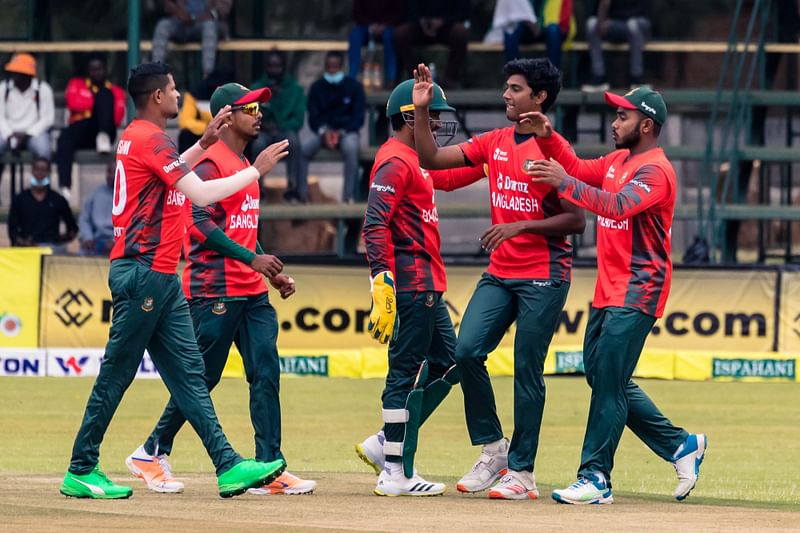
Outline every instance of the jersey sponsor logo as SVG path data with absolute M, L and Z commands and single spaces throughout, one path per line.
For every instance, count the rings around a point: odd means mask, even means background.
M 373 182 L 372 186 L 370 187 L 380 193 L 386 193 L 395 194 L 395 188 L 389 185 L 381 185 Z
M 498 190 L 506 190 L 514 192 L 529 193 L 529 184 L 525 182 L 512 179 L 510 176 L 499 173 L 496 183 Z
M 168 206 L 173 205 L 179 206 L 183 206 L 186 198 L 184 194 L 174 189 L 168 190 L 167 204 Z
M 511 211 L 534 213 L 541 211 L 538 200 L 528 197 L 513 196 L 509 197 L 502 193 L 494 191 L 492 193 L 492 206 L 498 208 Z
M 249 214 L 238 214 L 231 215 L 228 226 L 229 229 L 258 229 L 258 219 L 257 215 L 251 213 Z
M 178 159 L 167 165 L 164 165 L 162 168 L 165 173 L 168 173 L 178 168 L 182 165 L 185 165 L 185 161 L 181 158 L 179 157 Z
M 508 162 L 508 153 L 504 151 L 503 152 L 500 148 L 496 148 L 493 155 L 493 159 L 497 161 L 501 161 Z
M 621 186 L 624 183 L 628 175 L 628 171 L 627 171 L 626 172 L 625 171 L 619 179 L 618 182 Z
M 630 182 L 636 185 L 648 193 L 650 193 L 651 189 L 649 185 L 637 179 L 635 179 Z
M 437 207 L 435 206 L 431 209 L 422 209 L 421 211 L 422 217 L 424 222 L 429 223 L 438 223 L 439 220 Z
M 123 235 L 125 228 L 121 226 L 114 226 L 113 230 L 113 234 L 115 239 L 120 237 Z
M 130 149 L 132 144 L 132 140 L 120 140 L 117 149 L 117 154 L 122 155 L 128 155 Z
M 597 220 L 599 226 L 604 228 L 611 229 L 627 231 L 629 230 L 629 219 L 625 219 L 620 221 L 598 215 Z
M 423 177 L 423 180 L 428 180 L 430 177 L 430 175 L 428 171 L 427 170 L 420 167 L 420 172 Z
M 246 212 L 250 210 L 259 210 L 259 201 L 247 194 L 245 198 L 241 205 L 241 211 Z
M 613 165 L 610 165 L 606 175 L 605 176 L 606 179 L 614 179 L 615 172 L 616 170 Z

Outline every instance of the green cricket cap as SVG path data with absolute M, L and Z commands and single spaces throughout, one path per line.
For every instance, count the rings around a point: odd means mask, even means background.
M 611 107 L 621 107 L 625 109 L 634 109 L 639 111 L 652 119 L 659 125 L 663 125 L 667 118 L 667 108 L 662 95 L 658 92 L 646 86 L 642 86 L 631 90 L 623 95 L 617 95 L 609 92 L 605 92 L 605 100 Z

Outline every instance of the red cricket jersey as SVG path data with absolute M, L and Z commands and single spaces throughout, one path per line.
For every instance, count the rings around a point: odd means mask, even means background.
M 491 199 L 491 217 L 493 225 L 528 220 L 541 220 L 564 212 L 557 191 L 551 186 L 532 183 L 531 179 L 523 170 L 524 161 L 543 159 L 536 137 L 517 144 L 514 137 L 514 127 L 492 130 L 459 145 L 467 158 L 474 166 L 487 165 Z M 572 247 L 566 237 L 524 233 L 505 241 L 490 255 L 490 263 L 487 272 L 500 278 L 513 279 L 554 279 L 571 281 Z
M 563 197 L 597 214 L 597 252 L 598 276 L 593 304 L 596 307 L 631 307 L 658 318 L 662 316 L 671 284 L 671 231 L 676 193 L 676 178 L 674 169 L 661 148 L 655 148 L 631 157 L 629 150 L 617 150 L 603 157 L 592 160 L 582 160 L 577 158 L 566 140 L 555 132 L 551 138 L 539 140 L 545 154 L 559 161 L 572 178 L 566 180 L 560 191 Z
M 187 200 L 185 209 L 189 222 L 184 247 L 187 264 L 183 274 L 183 287 L 187 298 L 242 297 L 263 294 L 268 290 L 263 276 L 248 265 L 222 255 L 203 244 L 214 230 L 221 229 L 230 239 L 251 251 L 255 250 L 257 240 L 260 193 L 260 185 L 256 180 L 240 191 L 214 204 L 204 207 L 194 206 Z M 238 157 L 223 141 L 219 141 L 208 149 L 194 170 L 203 181 L 229 176 L 250 166 L 247 159 Z
M 420 168 L 417 154 L 414 149 L 391 137 L 378 151 L 370 178 L 370 188 L 363 232 L 366 248 L 366 254 L 372 276 L 389 269 L 395 277 L 396 291 L 431 291 L 444 292 L 446 288 L 446 275 L 440 252 L 440 237 L 438 227 L 438 212 L 435 204 L 434 189 L 439 183 L 468 184 L 484 176 L 482 167 L 442 171 L 427 171 Z
M 180 156 L 174 143 L 161 128 L 148 120 L 136 119 L 122 133 L 117 150 L 112 214 L 115 242 L 110 255 L 111 261 L 121 258 L 133 258 L 148 265 L 153 271 L 172 274 L 176 273 L 185 226 L 183 216 L 184 195 L 174 188 L 174 184 L 190 170 Z

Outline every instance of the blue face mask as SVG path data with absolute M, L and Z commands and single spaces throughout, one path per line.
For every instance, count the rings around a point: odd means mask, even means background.
M 30 183 L 32 187 L 46 187 L 50 185 L 50 177 L 48 176 L 43 177 L 41 180 L 38 179 L 34 176 L 30 176 Z
M 324 78 L 328 83 L 333 84 L 337 84 L 341 83 L 344 78 L 344 74 L 343 70 L 333 74 L 326 72 L 324 74 Z

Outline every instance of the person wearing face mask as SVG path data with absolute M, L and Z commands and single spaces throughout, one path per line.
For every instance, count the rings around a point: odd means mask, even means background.
M 9 238 L 13 246 L 49 246 L 64 253 L 66 244 L 74 239 L 78 232 L 78 226 L 65 198 L 50 188 L 50 181 L 51 162 L 45 158 L 37 158 L 33 163 L 30 181 L 31 187 L 21 192 L 14 197 L 9 213 L 8 226 Z M 61 221 L 66 225 L 66 233 L 60 233 Z
M 287 189 L 284 194 L 284 199 L 289 203 L 301 200 L 298 191 L 298 180 L 300 173 L 301 156 L 300 152 L 299 131 L 302 127 L 305 115 L 306 101 L 303 89 L 291 74 L 287 73 L 285 53 L 277 50 L 271 50 L 266 54 L 264 75 L 252 85 L 254 89 L 269 87 L 272 92 L 272 98 L 261 106 L 262 119 L 260 134 L 249 144 L 248 153 L 251 159 L 268 145 L 283 139 L 289 140 L 289 146 L 294 148 L 285 159 L 287 167 Z
M 344 185 L 342 195 L 342 202 L 353 203 L 356 191 L 358 166 L 359 131 L 364 122 L 365 104 L 365 94 L 362 86 L 357 80 L 345 75 L 343 70 L 344 56 L 341 52 L 329 51 L 325 58 L 325 71 L 323 77 L 312 84 L 308 96 L 308 120 L 313 136 L 302 144 L 302 155 L 297 190 L 298 201 L 307 202 L 307 183 L 309 162 L 322 147 L 341 152 L 344 160 Z

